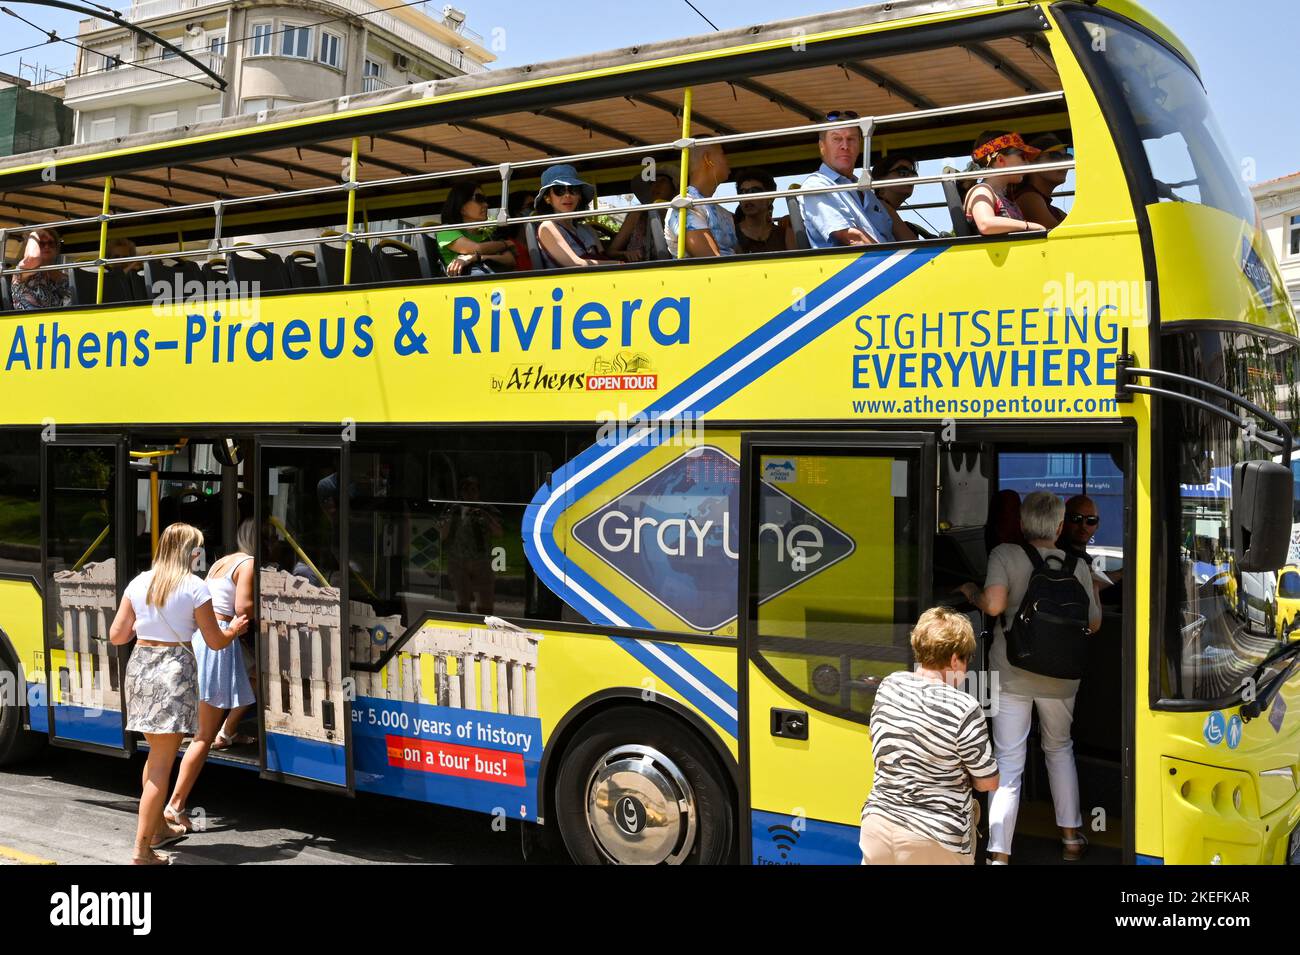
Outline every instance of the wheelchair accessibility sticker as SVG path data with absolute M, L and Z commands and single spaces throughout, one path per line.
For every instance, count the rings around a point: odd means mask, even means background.
M 1215 710 L 1208 715 L 1205 722 L 1203 733 L 1205 739 L 1210 746 L 1217 746 L 1224 741 L 1226 733 L 1225 719 L 1221 711 Z

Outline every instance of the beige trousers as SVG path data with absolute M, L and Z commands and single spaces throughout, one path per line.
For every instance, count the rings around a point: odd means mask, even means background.
M 972 865 L 974 858 L 973 853 L 960 853 L 949 850 L 933 839 L 912 832 L 875 813 L 865 816 L 861 825 L 860 846 L 863 856 L 862 865 Z

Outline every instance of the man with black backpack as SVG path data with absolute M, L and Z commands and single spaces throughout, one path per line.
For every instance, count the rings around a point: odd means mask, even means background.
M 1055 546 L 1063 528 L 1065 505 L 1057 495 L 1042 491 L 1029 494 L 1021 504 L 1021 526 L 1027 544 L 1001 544 L 990 555 L 985 585 L 964 584 L 961 591 L 977 608 L 996 621 L 989 660 L 997 676 L 992 720 L 994 749 L 1000 776 L 999 786 L 990 799 L 988 862 L 1004 865 L 1009 859 L 1019 805 L 1032 713 L 1036 707 L 1057 822 L 1062 834 L 1063 860 L 1076 862 L 1086 851 L 1071 733 L 1074 705 L 1090 635 L 1100 628 L 1102 616 L 1088 565 Z

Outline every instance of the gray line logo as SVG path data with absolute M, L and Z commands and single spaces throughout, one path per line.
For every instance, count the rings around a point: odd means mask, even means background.
M 681 456 L 573 525 L 572 537 L 696 631 L 715 631 L 736 618 L 739 523 L 739 463 L 716 446 L 703 446 Z M 759 485 L 761 512 L 757 541 L 760 555 L 759 600 L 767 601 L 850 555 L 856 549 L 853 539 L 773 484 L 791 482 L 798 477 L 792 460 L 784 472 L 767 474 Z

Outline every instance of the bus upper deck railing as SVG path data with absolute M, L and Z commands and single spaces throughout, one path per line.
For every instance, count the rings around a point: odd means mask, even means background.
M 691 208 L 739 201 L 735 195 L 694 198 L 687 194 L 689 150 L 698 147 L 817 134 L 839 128 L 859 128 L 864 136 L 862 176 L 850 183 L 745 194 L 745 201 L 803 197 L 853 191 L 870 187 L 870 139 L 876 126 L 1063 101 L 1065 93 L 1058 91 L 941 107 L 741 133 L 699 137 L 689 135 L 689 111 L 684 117 L 683 137 L 673 141 L 397 177 L 356 180 L 354 162 L 346 179 L 339 184 L 55 221 L 0 229 L 0 250 L 6 249 L 8 238 L 41 229 L 61 229 L 98 225 L 105 234 L 107 224 L 192 213 L 211 213 L 214 218 L 214 236 L 206 250 L 179 250 L 113 258 L 106 257 L 106 235 L 102 234 L 99 254 L 95 258 L 28 268 L 0 266 L 0 277 L 16 274 L 82 268 L 104 268 L 199 255 L 219 256 L 225 253 L 345 243 L 347 248 L 358 239 L 378 240 L 505 225 L 525 225 L 610 214 L 656 211 L 675 212 L 684 218 Z M 433 224 L 389 230 L 356 232 L 351 215 L 344 231 L 331 235 L 251 243 L 225 244 L 221 234 L 224 215 L 230 207 L 331 195 L 345 195 L 351 202 L 360 191 L 451 179 L 480 178 L 492 175 L 500 178 L 503 200 L 496 220 Z M 684 155 L 679 195 L 668 201 L 525 216 L 508 216 L 505 200 L 515 171 L 588 161 L 680 151 Z M 985 178 L 990 174 L 987 168 L 889 179 L 891 187 Z M 1073 159 L 1033 165 L 1034 171 L 1068 170 L 1076 167 Z

